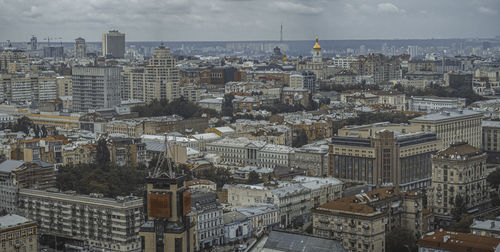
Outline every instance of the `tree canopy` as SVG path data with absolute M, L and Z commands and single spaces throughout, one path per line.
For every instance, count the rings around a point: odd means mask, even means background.
M 142 190 L 145 184 L 145 179 L 147 175 L 147 171 L 145 167 L 125 166 L 119 166 L 110 164 L 104 169 L 94 164 L 80 164 L 76 165 L 68 165 L 59 167 L 56 182 L 58 188 L 63 191 L 69 190 L 73 190 L 80 194 L 101 193 L 108 197 L 124 196 L 133 193 L 136 195 L 142 195 Z
M 260 183 L 262 183 L 262 180 L 259 175 L 256 171 L 252 171 L 249 173 L 248 180 L 248 184 L 252 185 Z
M 417 251 L 416 241 L 414 233 L 410 229 L 402 228 L 395 228 L 390 231 L 386 236 L 386 252 L 394 252 Z
M 198 117 L 203 114 L 207 114 L 211 116 L 217 116 L 218 114 L 216 111 L 209 109 L 202 108 L 195 104 L 186 100 L 186 99 L 182 97 L 169 102 L 166 100 L 155 100 L 150 103 L 146 105 L 140 106 L 136 106 L 132 108 L 132 112 L 137 112 L 140 117 L 145 117 L 164 116 L 176 114 L 181 116 L 186 119 L 194 117 Z

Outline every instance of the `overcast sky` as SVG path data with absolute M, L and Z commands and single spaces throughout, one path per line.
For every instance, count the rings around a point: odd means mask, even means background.
M 41 42 L 43 37 L 62 37 L 65 42 L 80 36 L 89 41 L 100 41 L 103 33 L 111 29 L 118 29 L 126 34 L 126 41 L 205 41 L 238 40 L 279 40 L 280 23 L 284 23 L 284 40 L 294 40 L 313 39 L 317 34 L 322 39 L 377 39 L 493 37 L 500 34 L 500 0 L 297 0 L 105 0 L 0 0 L 0 40 L 27 41 L 33 33 Z

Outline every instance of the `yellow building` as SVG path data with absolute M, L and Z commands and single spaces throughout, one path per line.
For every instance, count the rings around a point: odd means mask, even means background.
M 422 215 L 423 195 L 411 192 L 402 192 L 392 187 L 383 187 L 375 190 L 331 201 L 312 210 L 313 220 L 313 234 L 322 237 L 339 240 L 345 249 L 349 251 L 359 252 L 366 251 L 385 251 L 385 238 L 386 234 L 395 228 L 404 227 L 414 232 L 415 238 L 420 236 L 422 229 Z
M 9 214 L 4 216 L 0 216 L 0 245 L 1 243 L 0 251 L 5 252 L 17 252 L 21 251 L 26 252 L 38 252 L 38 239 L 37 226 L 36 222 L 27 219 L 21 216 L 12 214 Z
M 420 131 L 431 131 L 436 133 L 438 138 L 442 141 L 444 149 L 454 143 L 461 142 L 465 142 L 477 148 L 481 148 L 482 130 L 482 121 L 483 113 L 470 110 L 459 110 L 457 111 L 444 111 L 437 113 L 430 114 L 418 117 L 410 120 L 411 125 L 418 127 Z
M 78 114 L 71 114 L 71 116 L 50 115 L 48 114 L 27 114 L 26 117 L 27 117 L 36 125 L 49 127 L 50 126 L 55 127 L 59 127 L 65 129 L 78 129 L 80 126 L 80 121 L 79 123 L 80 115 Z
M 479 207 L 489 201 L 489 190 L 486 179 L 487 176 L 486 165 L 487 154 L 477 148 L 465 143 L 453 144 L 448 148 L 437 153 L 432 158 L 432 185 L 427 192 L 429 209 L 433 212 L 437 219 L 451 220 L 452 211 L 456 206 L 458 197 L 465 203 L 464 211 L 468 209 Z

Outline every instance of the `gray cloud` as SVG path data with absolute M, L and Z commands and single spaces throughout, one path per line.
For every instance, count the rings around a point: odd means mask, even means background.
M 283 22 L 285 39 L 313 39 L 317 34 L 322 39 L 412 38 L 485 37 L 500 35 L 496 26 L 500 21 L 500 0 L 422 0 L 416 1 L 398 0 L 199 0 L 7 0 L 0 0 L 0 40 L 27 41 L 32 34 L 42 37 L 62 37 L 66 42 L 80 36 L 90 41 L 100 41 L 102 33 L 110 29 L 118 29 L 126 33 L 128 41 L 151 40 L 179 41 L 186 40 L 279 40 L 279 26 Z

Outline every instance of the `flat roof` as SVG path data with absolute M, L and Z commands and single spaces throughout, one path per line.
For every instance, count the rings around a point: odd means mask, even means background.
M 472 251 L 497 251 L 496 249 L 500 243 L 500 238 L 496 238 L 488 237 L 465 233 L 453 232 L 444 230 L 440 229 L 442 230 L 437 230 L 429 234 L 418 240 L 417 245 L 420 247 L 434 248 L 442 250 L 451 251 L 463 252 Z
M 482 113 L 466 109 L 464 110 L 456 110 L 444 111 L 436 113 L 432 113 L 427 115 L 422 116 L 409 120 L 410 122 L 423 121 L 435 121 L 453 119 L 470 116 L 482 116 Z
M 277 231 L 272 231 L 269 236 L 263 248 L 271 249 L 273 251 L 302 252 L 339 252 L 346 251 L 343 247 L 340 241 L 301 234 L 297 234 L 293 233 Z
M 18 215 L 12 214 L 8 214 L 4 216 L 0 216 L 0 230 L 15 226 L 19 225 L 24 223 L 31 222 L 31 221 L 24 217 Z

